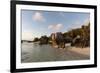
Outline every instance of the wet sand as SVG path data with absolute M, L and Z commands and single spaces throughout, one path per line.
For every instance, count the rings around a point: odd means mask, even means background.
M 71 51 L 81 54 L 89 56 L 90 54 L 90 48 L 88 47 L 83 48 L 75 47 L 70 47 L 72 48 L 67 50 Z
M 73 60 L 83 60 L 91 58 L 90 57 L 90 48 L 88 47 L 84 48 L 74 47 L 68 47 L 70 48 L 65 48 L 66 51 L 67 49 L 66 54 L 68 58 L 69 56 L 70 60 L 72 59 Z

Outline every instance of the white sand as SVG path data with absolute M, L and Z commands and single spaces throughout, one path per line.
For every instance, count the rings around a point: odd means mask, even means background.
M 72 47 L 67 50 L 69 50 L 80 54 L 87 55 L 89 56 L 90 54 L 90 48 L 88 47 L 84 48 Z

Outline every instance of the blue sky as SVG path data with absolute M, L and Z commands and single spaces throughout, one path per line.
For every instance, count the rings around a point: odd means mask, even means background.
M 43 11 L 27 10 L 22 10 L 21 12 L 21 16 L 22 32 L 22 39 L 25 40 L 32 40 L 36 37 L 40 37 L 44 35 L 50 36 L 51 33 L 56 32 L 65 32 L 74 28 L 78 28 L 87 23 L 87 21 L 88 23 L 90 19 L 90 15 L 89 13 L 71 12 L 64 12 L 48 11 Z

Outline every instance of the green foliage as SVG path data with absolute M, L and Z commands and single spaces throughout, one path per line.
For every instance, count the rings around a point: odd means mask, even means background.
M 33 42 L 35 42 L 39 41 L 39 38 L 35 37 L 37 38 L 34 38 Z
M 90 23 L 87 23 L 89 24 L 85 26 L 84 24 L 81 28 L 80 28 L 69 30 L 71 31 L 66 32 L 62 35 L 64 35 L 64 37 L 68 37 L 66 36 L 73 38 L 73 39 L 79 35 L 80 37 L 87 38 L 89 39 L 90 37 Z
M 40 44 L 48 44 L 48 40 L 49 38 L 45 35 L 43 36 L 41 36 L 40 40 Z
M 64 35 L 64 37 L 71 37 L 72 39 L 75 40 L 75 43 L 72 42 L 73 43 L 73 45 L 76 45 L 77 44 L 78 46 L 80 45 L 81 46 L 83 45 L 83 46 L 90 46 L 90 23 L 88 23 L 88 25 L 83 25 L 81 28 L 73 29 L 69 31 L 64 33 L 63 35 Z M 76 39 L 77 36 L 80 36 L 80 38 Z M 75 40 L 76 39 L 76 40 Z
M 79 38 L 75 41 L 78 43 L 74 43 L 75 46 L 76 44 L 79 45 L 81 44 L 81 46 L 84 44 L 88 46 L 90 45 L 90 23 L 87 24 L 89 25 L 84 25 L 80 28 L 73 29 L 69 31 L 63 33 L 64 38 L 68 38 L 68 37 L 72 39 L 72 41 L 76 39 L 77 36 L 80 36 L 80 40 Z M 50 36 L 48 38 L 45 34 L 44 36 L 42 36 L 39 38 L 35 37 L 37 38 L 34 38 L 33 42 L 35 42 L 39 41 L 41 45 L 42 44 L 50 44 L 52 40 Z M 77 40 L 78 40 L 79 41 L 77 41 Z

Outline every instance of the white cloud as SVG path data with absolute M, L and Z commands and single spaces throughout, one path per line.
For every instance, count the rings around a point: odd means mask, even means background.
M 50 25 L 49 24 L 48 29 L 51 29 L 55 31 L 58 30 L 59 30 L 64 26 L 61 24 L 55 24 L 53 25 L 54 24 Z
M 87 19 L 82 22 L 84 23 L 82 23 L 78 21 L 74 22 L 74 24 L 71 24 L 70 27 L 69 25 L 67 29 L 69 30 L 73 29 L 80 28 L 84 25 L 87 25 L 90 21 L 91 20 Z
M 33 38 L 33 33 L 31 32 L 22 32 L 22 40 L 33 40 L 34 36 Z
M 75 22 L 72 27 L 75 28 L 80 28 L 84 25 L 87 25 L 88 24 L 90 20 L 88 18 L 84 20 L 83 23 L 82 23 L 78 21 Z
M 88 17 L 85 21 L 84 19 L 84 24 L 82 25 L 89 25 L 87 24 L 91 21 L 90 20 Z
M 77 21 L 71 26 L 72 28 L 73 29 L 81 28 L 83 24 L 78 21 Z
M 33 20 L 38 22 L 45 21 L 45 20 L 41 12 L 35 12 L 33 15 Z

